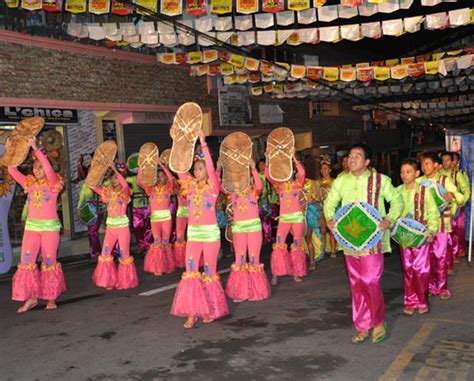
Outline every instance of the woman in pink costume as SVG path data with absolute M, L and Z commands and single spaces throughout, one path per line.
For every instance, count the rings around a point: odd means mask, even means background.
M 138 287 L 138 278 L 133 256 L 130 255 L 130 238 L 129 219 L 127 215 L 127 207 L 131 199 L 130 188 L 123 175 L 119 173 L 115 165 L 110 166 L 114 172 L 110 179 L 110 186 L 95 187 L 91 189 L 101 196 L 102 200 L 107 206 L 106 232 L 103 244 L 102 253 L 98 258 L 98 262 L 95 270 L 93 274 L 93 280 L 96 285 L 110 290 L 115 288 L 120 289 L 126 289 Z M 119 265 L 117 270 L 115 266 L 112 251 L 117 241 L 119 244 Z M 117 163 L 117 167 L 121 168 L 125 168 L 124 163 Z
M 38 149 L 34 140 L 30 143 L 34 153 L 33 175 L 24 176 L 16 167 L 9 167 L 8 170 L 13 179 L 22 187 L 27 195 L 28 208 L 24 235 L 22 243 L 20 263 L 13 278 L 12 295 L 13 300 L 25 302 L 16 312 L 23 313 L 37 306 L 39 297 L 48 301 L 45 310 L 57 309 L 56 300 L 60 294 L 67 290 L 61 265 L 57 260 L 57 254 L 60 241 L 60 232 L 61 226 L 57 212 L 57 198 L 63 187 L 63 181 L 54 171 L 44 152 Z M 42 258 L 41 273 L 37 269 L 36 260 L 40 249 Z M 7 140 L 5 149 L 8 149 L 11 142 Z
M 186 230 L 188 221 L 188 217 L 187 196 L 189 185 L 189 180 L 178 180 L 178 188 L 176 194 L 177 198 L 178 206 L 176 214 L 176 240 L 174 246 L 174 257 L 177 268 L 185 268 L 186 266 L 185 256 L 186 246 Z
M 303 246 L 303 239 L 305 228 L 305 218 L 299 200 L 305 181 L 305 170 L 293 153 L 293 160 L 297 169 L 296 180 L 291 180 L 284 182 L 277 182 L 270 178 L 267 165 L 265 172 L 267 178 L 275 188 L 279 194 L 280 206 L 280 211 L 276 242 L 273 246 L 271 258 L 272 285 L 278 284 L 278 276 L 289 275 L 293 275 L 295 282 L 301 282 L 303 276 L 306 276 L 307 272 L 306 256 Z M 290 256 L 287 249 L 286 240 L 287 236 L 291 229 L 294 240 L 291 249 L 291 254 Z
M 205 323 L 209 323 L 228 314 L 228 307 L 217 269 L 217 261 L 220 245 L 220 231 L 217 224 L 215 209 L 216 201 L 220 191 L 220 185 L 217 179 L 213 163 L 202 131 L 198 131 L 204 160 L 200 158 L 195 162 L 193 170 L 194 177 L 184 174 L 178 174 L 181 181 L 189 180 L 190 184 L 187 199 L 189 214 L 189 224 L 187 234 L 188 241 L 186 247 L 186 269 L 176 291 L 171 311 L 174 316 L 188 317 L 183 327 L 192 328 L 200 317 Z M 204 255 L 204 274 L 199 273 L 199 266 L 201 255 Z
M 264 270 L 264 265 L 260 263 L 260 254 L 263 240 L 262 233 L 262 226 L 259 215 L 259 197 L 263 189 L 263 185 L 260 177 L 256 169 L 255 163 L 251 160 L 251 167 L 253 183 L 246 192 L 229 195 L 229 200 L 233 208 L 232 237 L 235 254 L 235 262 L 231 267 L 231 272 L 226 285 L 226 294 L 236 302 L 241 302 L 246 300 L 257 301 L 266 299 L 271 296 L 271 290 L 269 282 Z
M 165 165 L 161 162 L 159 162 L 161 170 L 158 171 L 157 182 L 154 186 L 146 186 L 142 184 L 141 177 L 141 170 L 139 170 L 137 181 L 138 185 L 143 188 L 150 199 L 151 209 L 151 225 L 154 242 L 150 247 L 145 257 L 144 264 L 144 271 L 153 273 L 158 276 L 168 272 L 172 272 L 176 270 L 176 266 L 171 248 L 170 241 L 172 226 L 172 221 L 170 209 L 170 203 L 171 195 L 174 190 L 174 177 Z

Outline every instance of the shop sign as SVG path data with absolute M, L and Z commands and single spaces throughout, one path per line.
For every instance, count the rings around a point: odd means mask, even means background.
M 68 109 L 43 108 L 33 107 L 4 107 L 0 109 L 0 121 L 14 122 L 18 122 L 23 119 L 36 116 L 43 117 L 47 123 L 52 124 L 78 123 L 77 111 Z

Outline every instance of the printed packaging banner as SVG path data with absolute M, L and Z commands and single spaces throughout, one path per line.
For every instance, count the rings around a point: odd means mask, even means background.
M 232 0 L 211 0 L 211 12 L 217 14 L 222 14 L 231 13 L 233 9 L 233 5 Z
M 65 7 L 66 11 L 73 13 L 81 13 L 86 12 L 87 8 L 87 4 L 86 0 L 66 0 Z
M 128 15 L 133 13 L 133 9 L 131 5 L 127 3 L 123 3 L 122 1 L 112 1 L 111 11 L 113 14 L 122 15 L 120 16 Z
M 158 7 L 157 0 L 134 0 L 134 3 L 143 7 L 147 9 L 152 12 L 156 13 L 158 11 Z M 149 12 L 142 10 L 137 10 L 137 13 L 142 14 L 148 14 Z
M 180 0 L 161 0 L 160 3 L 160 12 L 163 14 L 170 16 L 174 16 L 181 15 L 182 13 L 182 1 Z
M 5 2 L 8 8 L 18 8 L 19 4 L 19 0 L 5 0 Z
M 62 9 L 63 0 L 43 0 L 43 10 L 50 12 L 60 12 Z
M 310 0 L 288 0 L 288 10 L 298 11 L 302 11 L 310 8 Z
M 40 0 L 22 0 L 22 8 L 29 11 L 38 10 L 42 8 L 42 1 Z
M 263 12 L 272 13 L 276 13 L 280 12 L 284 10 L 284 0 L 262 0 L 262 10 Z
M 239 13 L 248 14 L 255 13 L 259 11 L 259 1 L 257 0 L 237 0 L 237 6 L 236 4 L 237 12 Z
M 186 0 L 186 12 L 188 15 L 197 16 L 202 16 L 207 14 L 207 0 Z
M 109 13 L 110 9 L 110 0 L 89 0 L 89 12 L 95 14 L 102 14 Z

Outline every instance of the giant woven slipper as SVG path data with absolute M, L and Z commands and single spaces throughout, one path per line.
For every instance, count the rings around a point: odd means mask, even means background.
M 170 157 L 171 151 L 172 150 L 168 148 L 163 151 L 162 152 L 160 156 L 161 161 L 165 164 L 163 165 L 169 166 Z
M 112 166 L 117 152 L 117 147 L 114 141 L 105 141 L 98 146 L 96 150 L 92 159 L 90 167 L 85 182 L 90 187 L 95 187 L 99 186 L 102 182 L 105 175 L 109 167 Z
M 141 175 L 141 182 L 146 186 L 152 186 L 156 185 L 157 181 L 157 168 L 159 156 L 159 151 L 157 147 L 154 143 L 148 142 L 143 144 L 139 151 L 139 157 L 138 162 L 139 168 Z
M 266 156 L 268 161 L 270 178 L 279 182 L 288 181 L 291 177 L 293 173 L 292 155 L 295 147 L 295 140 L 292 132 L 289 128 L 281 127 L 271 131 L 267 139 Z
M 35 138 L 44 126 L 44 119 L 40 117 L 25 118 L 17 124 L 10 138 L 11 143 L 9 149 L 2 155 L 2 162 L 7 166 L 20 166 L 26 159 L 30 149 L 30 140 Z
M 195 144 L 198 136 L 197 134 L 202 126 L 202 111 L 199 105 L 195 103 L 189 102 L 180 106 L 175 115 L 172 126 L 170 130 L 170 135 L 173 141 L 170 157 L 169 166 L 171 170 L 177 173 L 186 173 L 191 169 L 193 162 Z
M 250 172 L 249 167 L 252 156 L 252 142 L 247 134 L 240 132 L 235 132 L 225 137 L 220 146 L 220 160 L 222 164 L 223 170 L 222 185 L 225 192 L 230 193 L 238 193 L 245 192 L 248 188 L 250 184 Z

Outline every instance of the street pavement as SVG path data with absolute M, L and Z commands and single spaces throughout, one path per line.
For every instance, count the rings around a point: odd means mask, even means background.
M 305 380 L 474 380 L 473 268 L 465 262 L 458 264 L 454 276 L 449 278 L 453 297 L 449 302 L 431 298 L 431 312 L 423 316 L 406 317 L 402 315 L 402 274 L 399 256 L 396 252 L 385 258 L 385 269 L 382 282 L 385 296 L 389 334 L 387 340 L 377 345 L 367 342 L 355 346 L 349 341 L 354 332 L 351 319 L 351 303 L 343 256 L 319 262 L 316 270 L 298 285 L 289 277 L 282 278 L 280 284 L 272 288 L 273 294 L 269 301 L 234 303 L 229 299 L 230 316 L 209 324 L 199 323 L 196 328 L 189 330 L 182 329 L 183 319 L 169 315 L 176 284 L 180 277 L 178 273 L 157 277 L 139 271 L 140 283 L 138 289 L 123 291 L 106 291 L 95 287 L 90 279 L 95 264 L 89 260 L 64 266 L 69 291 L 60 298 L 58 311 L 43 311 L 44 304 L 23 315 L 14 313 L 19 304 L 11 301 L 11 278 L 5 277 L 0 280 L 0 380 Z M 220 262 L 220 269 L 228 269 L 231 259 L 227 257 Z M 137 266 L 142 268 L 142 259 L 137 259 Z M 268 246 L 264 259 L 268 265 Z

